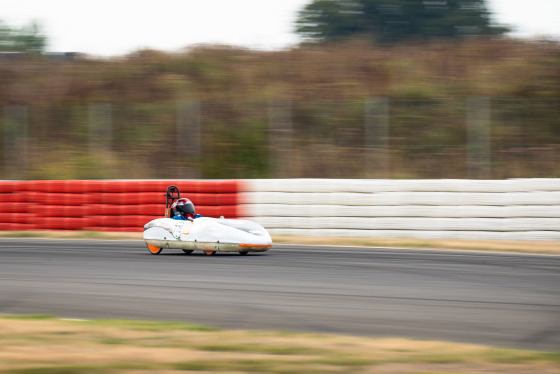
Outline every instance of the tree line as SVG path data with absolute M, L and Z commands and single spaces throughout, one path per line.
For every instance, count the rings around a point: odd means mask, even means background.
M 484 0 L 312 0 L 299 14 L 296 24 L 297 33 L 306 41 L 315 42 L 337 41 L 357 36 L 368 38 L 383 43 L 395 43 L 406 39 L 449 38 L 457 38 L 469 36 L 500 35 L 510 30 L 506 27 L 493 25 Z
M 448 38 L 457 38 L 473 36 L 501 35 L 511 30 L 506 27 L 493 24 L 485 0 L 313 0 L 300 11 L 294 28 L 304 42 L 321 43 L 359 37 L 373 40 L 379 43 L 392 44 L 411 39 Z M 0 52 L 44 52 L 47 44 L 47 38 L 37 23 L 33 22 L 20 28 L 11 27 L 0 20 Z
M 43 33 L 38 23 L 33 22 L 20 28 L 12 27 L 0 20 L 0 52 L 42 52 L 45 50 L 47 43 L 47 38 Z

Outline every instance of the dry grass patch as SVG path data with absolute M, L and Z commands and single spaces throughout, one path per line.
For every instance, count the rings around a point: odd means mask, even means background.
M 273 243 L 278 244 L 295 244 L 346 246 L 409 248 L 432 249 L 461 250 L 494 251 L 525 253 L 560 254 L 560 242 L 518 241 L 480 240 L 427 239 L 367 238 L 306 237 L 284 236 L 273 236 Z
M 374 238 L 309 237 L 277 235 L 272 237 L 274 244 L 351 246 L 366 247 L 381 247 L 459 250 L 496 251 L 508 252 L 544 254 L 560 254 L 560 242 L 479 240 L 409 239 Z M 63 239 L 88 239 L 111 240 L 142 240 L 142 233 L 103 232 L 81 231 L 0 231 L 0 238 L 40 238 Z
M 560 373 L 560 353 L 552 353 L 502 349 L 476 345 L 396 339 L 379 339 L 321 334 L 308 334 L 259 331 L 255 332 L 222 330 L 192 324 L 126 321 L 70 321 L 41 316 L 25 317 L 18 316 L 12 317 L 2 316 L 0 320 L 0 373 L 22 374 L 75 373 L 171 373 L 184 372 L 211 373 L 463 373 L 481 372 L 504 373 Z
M 36 238 L 59 239 L 91 239 L 114 240 L 142 240 L 142 232 L 105 232 L 91 231 L 69 230 L 54 230 L 52 231 L 0 231 L 0 238 Z

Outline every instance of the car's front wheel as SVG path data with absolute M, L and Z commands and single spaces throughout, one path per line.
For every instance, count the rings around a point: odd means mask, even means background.
M 151 254 L 152 254 L 156 255 L 161 253 L 162 249 L 163 248 L 156 247 L 149 244 L 147 244 L 149 250 Z

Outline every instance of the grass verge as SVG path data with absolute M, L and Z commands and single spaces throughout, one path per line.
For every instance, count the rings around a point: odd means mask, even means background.
M 453 250 L 467 250 L 486 251 L 547 254 L 560 255 L 560 242 L 534 241 L 511 241 L 489 240 L 469 240 L 447 239 L 408 239 L 404 238 L 400 239 L 380 238 L 329 238 L 275 236 L 272 241 L 276 244 L 300 244 L 373 247 L 432 249 Z
M 257 331 L 234 331 L 184 323 L 101 320 L 82 321 L 59 319 L 47 316 L 0 316 L 0 373 L 12 374 L 85 373 L 172 373 L 185 372 L 208 373 L 375 373 L 387 374 L 400 373 L 512 373 L 560 373 L 560 352 L 539 352 L 497 348 L 478 345 L 387 338 L 381 339 L 332 335 Z

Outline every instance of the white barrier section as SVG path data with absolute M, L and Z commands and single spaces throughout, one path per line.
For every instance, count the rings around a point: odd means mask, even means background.
M 343 237 L 498 240 L 523 240 L 560 241 L 560 178 L 550 179 L 463 180 L 356 180 L 334 179 L 290 179 L 246 180 L 241 197 L 244 215 L 264 226 L 271 234 Z

